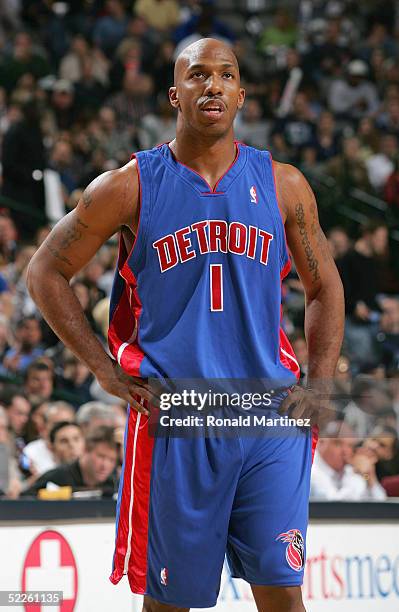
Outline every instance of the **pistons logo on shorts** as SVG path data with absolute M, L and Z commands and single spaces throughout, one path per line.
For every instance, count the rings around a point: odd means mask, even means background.
M 288 544 L 286 548 L 286 559 L 289 566 L 296 571 L 301 571 L 304 565 L 304 539 L 299 529 L 292 529 L 277 536 L 276 541 L 281 541 Z
M 160 572 L 160 581 L 163 586 L 167 586 L 168 582 L 168 569 L 165 567 L 163 567 Z

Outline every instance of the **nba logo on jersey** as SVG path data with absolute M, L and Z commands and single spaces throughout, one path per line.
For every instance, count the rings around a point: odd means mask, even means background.
M 255 203 L 256 205 L 258 202 L 258 200 L 256 188 L 253 184 L 253 186 L 251 186 L 250 191 L 251 203 Z
M 168 582 L 168 571 L 165 567 L 161 569 L 160 574 L 160 581 L 163 586 L 167 586 Z

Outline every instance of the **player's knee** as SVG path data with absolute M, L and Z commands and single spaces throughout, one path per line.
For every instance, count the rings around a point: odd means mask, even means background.
M 148 596 L 145 595 L 143 605 L 142 612 L 189 612 L 189 608 L 183 608 L 169 605 L 161 603 L 155 600 Z
M 267 610 L 279 610 L 279 612 L 305 612 L 305 609 L 303 605 L 301 589 L 300 587 L 283 587 L 261 586 L 253 586 L 252 588 L 259 612 L 264 612 Z

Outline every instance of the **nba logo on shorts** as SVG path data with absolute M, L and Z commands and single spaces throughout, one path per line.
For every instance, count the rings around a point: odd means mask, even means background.
M 250 193 L 251 203 L 255 203 L 256 205 L 258 202 L 258 200 L 256 188 L 253 184 L 250 189 Z
M 160 574 L 160 581 L 163 586 L 167 586 L 168 582 L 168 571 L 166 567 L 165 567 L 161 569 Z
M 297 529 L 292 529 L 287 532 L 282 533 L 277 536 L 276 541 L 280 541 L 288 543 L 286 550 L 286 559 L 289 566 L 296 571 L 301 571 L 304 565 L 304 540 L 301 532 Z

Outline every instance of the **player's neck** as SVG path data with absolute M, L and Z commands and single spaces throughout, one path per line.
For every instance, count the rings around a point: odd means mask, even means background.
M 232 132 L 221 138 L 213 139 L 196 134 L 195 137 L 191 134 L 187 134 L 182 131 L 178 131 L 175 140 L 170 143 L 170 147 L 177 160 L 186 165 L 197 172 L 213 187 L 233 163 L 236 156 L 236 146 L 234 142 L 234 137 Z

